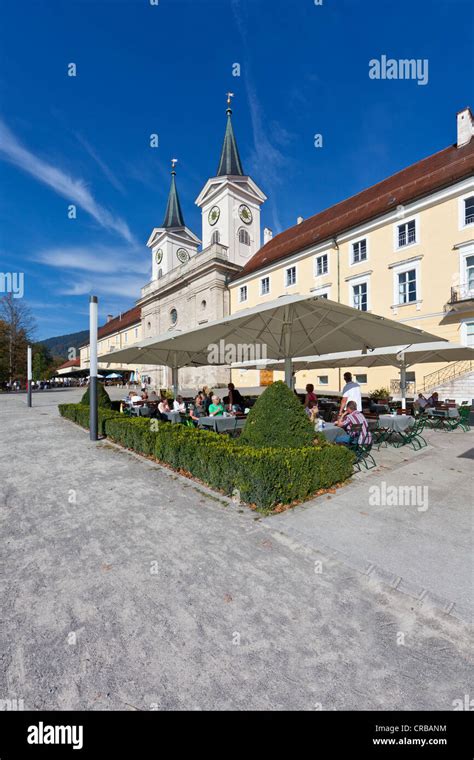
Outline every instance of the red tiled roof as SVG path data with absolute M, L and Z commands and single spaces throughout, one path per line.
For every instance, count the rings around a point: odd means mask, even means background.
M 135 307 L 112 319 L 104 325 L 98 329 L 98 338 L 100 339 L 121 330 L 129 327 L 141 321 L 141 307 Z
M 375 185 L 311 217 L 299 224 L 280 233 L 262 247 L 249 261 L 234 279 L 236 280 L 312 246 L 333 238 L 361 224 L 391 211 L 399 205 L 408 203 L 452 184 L 474 173 L 474 138 L 470 143 L 460 148 L 455 145 L 449 147 L 410 166 Z
M 72 359 L 67 361 L 61 365 L 58 369 L 65 369 L 71 367 L 79 367 L 80 365 L 80 358 L 75 358 L 77 359 Z

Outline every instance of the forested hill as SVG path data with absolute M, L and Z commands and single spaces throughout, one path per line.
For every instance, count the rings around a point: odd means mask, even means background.
M 69 359 L 68 352 L 71 347 L 78 348 L 88 342 L 89 332 L 88 330 L 84 330 L 75 333 L 53 337 L 40 341 L 44 345 L 49 349 L 52 355 L 63 357 Z

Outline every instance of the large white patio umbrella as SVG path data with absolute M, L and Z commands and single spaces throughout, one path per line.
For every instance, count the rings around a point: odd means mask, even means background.
M 437 342 L 390 346 L 377 348 L 372 351 L 352 351 L 305 357 L 298 357 L 293 360 L 293 371 L 298 371 L 322 368 L 341 368 L 395 366 L 400 369 L 400 387 L 403 407 L 406 402 L 406 371 L 408 367 L 421 363 L 471 361 L 474 367 L 474 349 L 460 344 L 441 341 Z M 284 362 L 270 362 L 264 364 L 247 362 L 235 366 L 235 368 L 263 368 L 278 371 L 284 371 Z
M 171 366 L 177 372 L 177 367 L 212 364 L 229 365 L 227 348 L 243 346 L 269 359 L 284 360 L 285 380 L 291 386 L 292 358 L 326 354 L 333 351 L 371 350 L 381 346 L 439 341 L 439 337 L 399 322 L 352 308 L 321 297 L 309 296 L 285 295 L 271 302 L 241 311 L 203 326 L 183 332 L 175 330 L 157 338 L 147 340 L 108 355 L 109 362 L 153 364 Z M 220 347 L 224 349 L 217 352 L 214 347 Z

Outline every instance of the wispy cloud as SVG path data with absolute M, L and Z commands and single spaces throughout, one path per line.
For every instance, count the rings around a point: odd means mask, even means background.
M 56 295 L 63 296 L 81 296 L 93 293 L 100 296 L 112 296 L 125 297 L 133 301 L 139 296 L 141 287 L 150 275 L 150 261 L 148 255 L 137 253 L 133 248 L 120 248 L 102 245 L 92 246 L 66 246 L 43 249 L 32 257 L 35 261 L 52 268 L 61 270 L 62 276 L 55 287 Z
M 3 121 L 0 119 L 0 157 L 21 169 L 52 189 L 59 195 L 76 204 L 90 215 L 104 228 L 117 234 L 132 245 L 137 245 L 127 224 L 123 219 L 114 215 L 97 202 L 83 180 L 73 178 L 61 169 L 46 162 L 24 147 Z
M 91 276 L 80 277 L 74 276 L 70 286 L 64 284 L 58 288 L 59 295 L 74 296 L 81 296 L 93 293 L 100 295 L 111 295 L 125 297 L 131 300 L 136 300 L 140 294 L 140 290 L 143 285 L 143 276 L 132 276 L 128 274 L 126 277 L 118 275 L 107 277 L 101 276 L 98 278 Z
M 128 272 L 147 273 L 149 269 L 149 257 L 144 254 L 137 253 L 134 249 L 130 248 L 121 249 L 114 246 L 96 245 L 87 247 L 79 246 L 55 247 L 42 250 L 32 257 L 35 261 L 55 268 L 82 271 L 93 273 L 115 274 L 119 272 Z
M 110 168 L 98 154 L 91 144 L 79 133 L 75 133 L 76 138 L 89 155 L 90 155 L 100 168 L 105 176 L 112 186 L 124 195 L 126 194 L 125 188 L 118 179 Z

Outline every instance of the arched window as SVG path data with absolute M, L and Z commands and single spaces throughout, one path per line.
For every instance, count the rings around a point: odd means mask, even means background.
M 211 244 L 220 243 L 220 234 L 218 230 L 215 230 L 212 234 L 211 240 Z
M 239 231 L 239 242 L 244 244 L 250 246 L 251 241 L 250 240 L 250 236 L 247 230 L 243 228 L 242 227 Z

